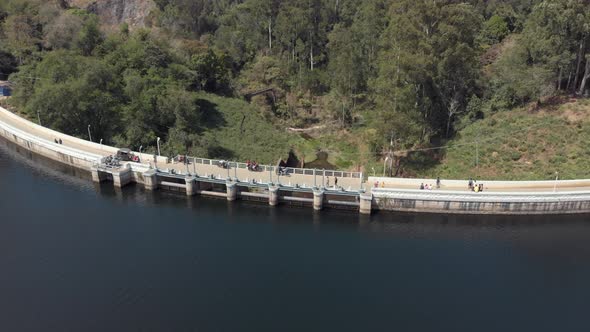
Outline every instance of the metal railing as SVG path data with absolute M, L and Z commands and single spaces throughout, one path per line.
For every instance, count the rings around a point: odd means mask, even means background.
M 362 180 L 363 172 L 353 172 L 317 169 L 282 167 L 283 172 L 282 176 L 287 176 L 291 174 L 323 177 L 322 176 L 328 177 L 350 178 Z M 222 162 L 226 162 L 230 168 L 247 169 L 248 167 L 247 163 L 212 159 L 191 157 L 187 156 L 186 161 L 190 164 L 194 163 L 197 164 L 218 166 L 221 167 Z M 270 171 L 276 174 L 278 169 L 277 166 L 263 165 L 259 164 L 256 171 L 263 172 L 268 172 Z M 178 155 L 172 159 L 176 162 L 183 162 L 183 156 Z

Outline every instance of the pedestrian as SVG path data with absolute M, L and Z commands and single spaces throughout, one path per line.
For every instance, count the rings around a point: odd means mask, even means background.
M 424 190 L 425 188 L 424 183 L 421 183 L 421 184 L 419 188 L 420 190 Z
M 58 144 L 58 141 L 56 137 L 54 140 L 54 143 Z
M 63 144 L 61 137 L 59 140 L 59 144 Z
M 440 189 L 440 186 L 441 182 L 440 177 L 437 177 L 436 182 L 436 188 L 439 189 Z
M 469 190 L 473 190 L 473 182 L 472 178 L 469 178 L 468 187 Z
M 338 178 L 336 177 L 334 177 L 334 184 L 336 188 L 338 185 Z

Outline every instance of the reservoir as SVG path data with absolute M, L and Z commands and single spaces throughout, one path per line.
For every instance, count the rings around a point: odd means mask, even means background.
M 94 184 L 88 174 L 36 157 L 0 139 L 0 331 L 445 331 L 587 331 L 587 314 L 590 298 L 590 218 L 582 215 L 562 216 L 466 216 L 377 213 L 371 216 L 328 210 L 318 213 L 311 209 L 219 200 L 162 191 L 146 192 L 138 185 L 116 189 L 110 184 Z

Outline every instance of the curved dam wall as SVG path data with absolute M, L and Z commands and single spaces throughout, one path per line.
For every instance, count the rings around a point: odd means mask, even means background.
M 442 180 L 441 190 L 418 190 L 420 183 L 436 184 L 436 179 L 409 179 L 369 177 L 366 193 L 356 193 L 357 201 L 350 204 L 360 207 L 360 213 L 369 214 L 371 210 L 463 214 L 566 214 L 579 213 L 590 214 L 590 180 L 542 181 L 483 181 L 485 188 L 484 192 L 477 193 L 466 191 L 467 180 Z M 0 107 L 0 136 L 9 141 L 31 152 L 77 168 L 89 171 L 105 156 L 116 153 L 117 148 L 87 141 L 60 133 L 33 123 Z M 142 153 L 141 158 L 150 164 L 128 163 L 124 172 L 131 182 L 148 183 L 147 174 L 153 172 L 151 162 L 166 163 L 166 158 Z M 53 143 L 54 138 L 63 138 L 63 144 Z M 323 192 L 318 196 L 318 206 L 322 206 L 320 198 L 324 196 Z M 314 191 L 314 209 L 316 204 Z M 287 187 L 281 190 L 292 190 Z
M 92 166 L 104 156 L 109 155 L 116 154 L 119 148 L 93 142 L 70 136 L 34 123 L 23 118 L 1 107 L 0 108 L 0 136 L 32 152 L 51 159 L 57 161 L 85 170 L 90 171 Z M 139 156 L 143 160 L 156 161 L 165 165 L 167 159 L 166 157 L 134 152 L 134 154 Z M 61 138 L 65 144 L 57 144 L 53 142 L 53 138 Z M 27 128 L 28 133 L 18 128 Z M 31 131 L 37 134 L 35 135 L 30 134 Z M 138 175 L 137 178 L 142 179 Z
M 590 191 L 552 192 L 485 192 L 477 193 L 465 191 L 431 191 L 408 189 L 373 188 L 373 209 L 386 211 L 439 213 L 454 214 L 493 214 L 516 215 L 545 214 L 590 214 Z
M 32 152 L 50 159 L 70 165 L 74 167 L 90 171 L 93 164 L 100 160 L 101 155 L 86 152 L 64 145 L 57 144 L 35 136 L 31 135 L 0 120 L 0 135 L 7 140 Z M 17 118 L 17 121 L 24 121 L 30 124 L 30 122 L 19 117 L 0 107 L 0 112 Z M 56 137 L 64 137 L 65 135 L 40 126 L 38 127 L 50 132 Z M 79 139 L 72 137 L 68 139 Z M 86 143 L 95 144 L 90 142 L 84 142 Z

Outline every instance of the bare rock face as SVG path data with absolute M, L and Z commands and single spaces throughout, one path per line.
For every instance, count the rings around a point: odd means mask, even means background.
M 126 23 L 131 27 L 142 27 L 146 26 L 147 20 L 151 11 L 155 8 L 155 3 L 151 0 L 65 0 L 68 6 L 75 7 L 87 10 L 99 16 L 102 24 L 110 26 L 114 26 Z

